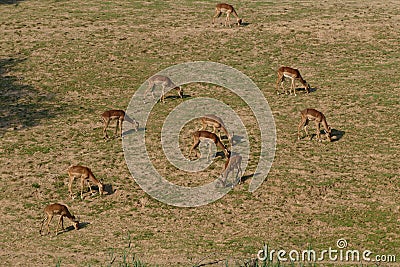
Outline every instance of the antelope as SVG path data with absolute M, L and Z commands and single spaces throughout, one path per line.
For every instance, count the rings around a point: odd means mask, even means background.
M 47 221 L 47 234 L 51 233 L 50 232 L 49 225 L 54 215 L 60 215 L 60 218 L 56 228 L 55 235 L 59 234 L 58 233 L 58 229 L 61 222 L 62 230 L 64 230 L 63 219 L 65 217 L 66 217 L 73 222 L 74 227 L 77 231 L 79 228 L 79 222 L 77 218 L 71 214 L 66 206 L 61 204 L 55 203 L 56 204 L 51 204 L 45 207 L 44 212 L 46 217 L 42 220 L 40 231 L 39 231 L 42 236 L 42 231 L 44 223 Z
M 96 179 L 91 170 L 87 167 L 76 165 L 78 166 L 71 166 L 68 168 L 69 182 L 68 186 L 70 195 L 71 198 L 74 199 L 72 191 L 72 184 L 75 178 L 79 179 L 80 177 L 81 179 L 81 199 L 83 199 L 83 189 L 85 182 L 86 181 L 92 195 L 93 195 L 93 192 L 90 183 L 91 182 L 97 185 L 99 189 L 99 194 L 102 195 L 103 193 L 103 185 L 100 181 Z
M 236 168 L 237 170 L 234 180 L 235 181 L 232 185 L 232 187 L 236 184 L 240 184 L 241 182 L 241 177 L 243 173 L 241 168 L 242 158 L 239 154 L 235 154 L 228 158 L 224 166 L 224 170 L 222 174 L 221 175 L 221 180 L 223 184 L 224 185 L 225 185 L 230 172 L 234 173 L 234 172 Z M 240 176 L 239 174 L 240 171 Z
M 103 134 L 104 135 L 103 139 L 108 139 L 107 130 L 107 128 L 112 120 L 116 120 L 117 121 L 115 131 L 115 135 L 117 135 L 118 127 L 119 125 L 120 133 L 121 138 L 122 136 L 122 125 L 124 121 L 125 120 L 132 124 L 136 132 L 137 130 L 138 132 L 139 123 L 134 119 L 125 114 L 125 111 L 121 110 L 109 110 L 104 112 L 101 116 L 104 123 Z
M 144 98 L 143 100 L 145 103 L 145 99 L 148 93 L 148 91 L 151 91 L 152 96 L 153 100 L 155 98 L 154 93 L 154 87 L 161 84 L 162 90 L 161 102 L 165 103 L 165 89 L 170 89 L 170 88 L 178 90 L 178 94 L 180 98 L 183 98 L 183 90 L 181 86 L 177 86 L 172 82 L 170 78 L 162 75 L 155 75 L 148 79 L 148 81 L 149 85 L 144 94 Z
M 215 16 L 214 14 L 212 23 L 214 24 L 216 18 L 221 17 L 219 16 L 223 13 L 226 13 L 226 17 L 224 25 L 226 27 L 230 19 L 230 14 L 231 14 L 236 18 L 237 22 L 236 24 L 239 26 L 242 24 L 242 19 L 240 18 L 239 17 L 233 6 L 225 3 L 220 3 L 216 5 L 215 10 Z
M 193 144 L 189 152 L 189 157 L 191 156 L 193 149 L 195 149 L 198 147 L 201 141 L 205 141 L 208 142 L 213 141 L 216 145 L 218 147 L 222 149 L 225 155 L 225 157 L 229 158 L 230 154 L 230 152 L 227 148 L 221 141 L 217 135 L 208 131 L 197 131 L 192 134 L 193 138 Z M 207 161 L 208 160 L 211 153 L 211 146 L 209 146 L 209 153 L 207 157 Z M 199 157 L 199 152 L 196 150 L 196 156 Z
M 320 134 L 320 126 L 321 122 L 324 128 L 327 139 L 331 142 L 332 141 L 331 136 L 331 127 L 328 125 L 325 117 L 324 114 L 314 109 L 305 109 L 301 111 L 301 120 L 298 126 L 298 140 L 300 140 L 300 131 L 302 127 L 308 137 L 309 135 L 307 128 L 309 121 L 314 121 L 317 129 L 317 137 L 318 141 L 321 141 Z
M 289 89 L 289 93 L 292 94 L 292 89 L 295 97 L 296 96 L 295 85 L 295 80 L 299 80 L 304 87 L 307 94 L 308 94 L 310 89 L 310 85 L 303 79 L 298 69 L 296 69 L 289 67 L 280 67 L 278 70 L 278 75 L 276 83 L 276 91 L 278 95 L 280 94 L 278 88 L 280 83 L 283 93 L 287 94 L 286 93 L 283 83 L 285 78 L 289 78 L 291 81 L 291 88 Z
M 202 117 L 200 118 L 202 126 L 199 130 L 199 131 L 206 130 L 207 126 L 209 126 L 213 127 L 213 133 L 216 133 L 217 128 L 219 132 L 219 134 L 218 135 L 221 140 L 221 131 L 223 131 L 227 137 L 231 145 L 232 143 L 233 132 L 230 136 L 221 118 L 215 115 L 209 114 Z

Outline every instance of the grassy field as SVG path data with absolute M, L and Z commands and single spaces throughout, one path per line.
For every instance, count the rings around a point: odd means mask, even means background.
M 217 261 L 216 265 L 238 266 L 255 257 L 265 242 L 273 249 L 304 250 L 310 247 L 318 251 L 336 247 L 337 239 L 346 238 L 349 249 L 370 250 L 375 254 L 396 255 L 400 263 L 400 133 L 399 129 L 400 87 L 400 5 L 395 1 L 260 1 L 231 1 L 245 22 L 245 26 L 228 28 L 211 23 L 215 1 L 59 1 L 0 1 L 0 162 L 1 166 L 0 207 L 2 230 L 0 234 L 0 260 L 4 266 L 100 266 L 118 265 L 127 252 L 149 266 L 191 266 Z M 169 66 L 190 61 L 214 61 L 234 67 L 249 76 L 263 92 L 273 112 L 277 134 L 276 155 L 267 180 L 253 193 L 248 192 L 248 181 L 236 187 L 225 197 L 211 204 L 195 208 L 176 208 L 151 199 L 135 182 L 126 165 L 120 139 L 103 142 L 100 115 L 106 109 L 125 109 L 136 90 L 152 75 Z M 149 137 L 148 150 L 157 168 L 178 185 L 195 186 L 215 178 L 221 171 L 224 160 L 216 160 L 208 171 L 190 175 L 172 168 L 160 151 L 159 132 L 163 121 L 172 109 L 186 99 L 167 98 L 167 104 L 157 104 L 148 123 Z M 216 98 L 230 104 L 241 117 L 247 128 L 251 144 L 251 157 L 245 175 L 253 175 L 256 166 L 260 140 L 258 128 L 250 109 L 226 89 L 203 84 L 190 84 L 184 88 L 190 99 L 203 96 Z M 89 166 L 106 185 L 107 195 L 71 200 L 68 196 L 66 169 L 72 164 Z M 324 113 L 339 139 L 331 143 L 302 140 L 297 142 L 297 128 L 300 118 L 299 111 L 305 108 L 316 108 Z M 39 230 L 45 205 L 55 202 L 66 203 L 72 212 L 80 217 L 82 229 L 68 231 L 56 236 L 39 236 Z M 276 69 L 283 65 L 297 67 L 313 89 L 309 96 L 299 90 L 297 97 L 275 94 Z M 189 147 L 191 140 L 182 130 L 182 149 Z M 199 126 L 194 122 L 186 127 L 190 130 Z M 376 265 L 364 262 L 363 266 Z M 78 183 L 73 190 L 78 193 Z

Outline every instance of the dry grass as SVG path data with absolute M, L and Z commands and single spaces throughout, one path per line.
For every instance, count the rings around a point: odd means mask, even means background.
M 316 250 L 334 247 L 338 238 L 346 238 L 351 249 L 369 249 L 375 253 L 395 254 L 400 248 L 399 115 L 400 76 L 399 72 L 400 8 L 396 1 L 350 1 L 276 2 L 246 1 L 233 3 L 248 26 L 227 28 L 211 24 L 214 1 L 180 1 L 18 1 L 0 1 L 0 85 L 1 185 L 0 208 L 2 225 L 0 259 L 5 266 L 49 266 L 61 260 L 61 266 L 103 266 L 109 263 L 111 250 L 122 251 L 128 245 L 127 236 L 131 238 L 130 251 L 147 264 L 165 266 L 186 266 L 195 264 L 205 257 L 211 260 L 228 259 L 234 264 L 243 259 L 254 257 L 264 242 L 276 249 L 306 249 L 310 243 Z M 277 148 L 275 160 L 267 179 L 253 195 L 247 191 L 248 183 L 237 187 L 221 200 L 200 208 L 177 208 L 165 205 L 150 198 L 134 182 L 125 164 L 120 139 L 104 142 L 102 138 L 100 115 L 104 110 L 113 108 L 124 109 L 137 88 L 150 76 L 166 67 L 179 63 L 208 60 L 230 65 L 250 76 L 263 92 L 273 112 L 277 130 Z M 109 194 L 103 197 L 87 197 L 84 201 L 68 199 L 66 170 L 72 163 L 90 166 L 96 176 L 106 183 Z M 334 143 L 321 143 L 296 140 L 296 127 L 300 119 L 299 111 L 307 107 L 317 108 L 325 114 L 329 124 L 343 136 Z M 79 215 L 85 227 L 78 231 L 69 231 L 55 237 L 39 237 L 39 226 L 45 205 L 54 202 L 65 202 L 74 214 Z M 252 142 L 252 157 L 245 175 L 253 174 L 256 165 L 259 138 L 256 124 L 248 108 L 232 97 L 226 98 L 226 90 L 198 84 L 185 87 L 185 92 L 193 97 L 210 96 L 232 102 L 232 106 L 244 120 Z M 299 93 L 297 97 L 275 95 L 276 69 L 282 65 L 297 67 L 315 90 L 309 95 Z M 171 178 L 179 184 L 193 186 L 218 174 L 223 164 L 221 160 L 215 162 L 209 173 L 199 173 L 187 180 L 185 173 L 175 171 Z M 149 128 L 152 140 L 157 141 L 162 120 L 181 100 L 167 99 L 168 103 L 155 109 Z M 156 144 L 150 150 L 160 171 L 170 173 L 171 169 Z M 181 142 L 183 148 L 188 147 L 191 139 L 183 134 Z M 187 129 L 199 127 L 193 122 Z

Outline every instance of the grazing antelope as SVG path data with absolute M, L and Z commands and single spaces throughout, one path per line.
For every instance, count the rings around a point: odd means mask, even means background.
M 125 120 L 132 124 L 136 132 L 137 131 L 138 131 L 139 124 L 135 119 L 131 118 L 127 115 L 125 113 L 123 110 L 107 110 L 109 111 L 105 111 L 102 115 L 102 119 L 104 123 L 104 126 L 103 131 L 104 137 L 102 138 L 107 139 L 108 137 L 107 132 L 107 128 L 112 120 L 116 120 L 117 122 L 116 121 L 115 135 L 117 135 L 118 127 L 119 125 L 120 133 L 121 138 L 122 136 L 122 125 L 124 121 Z
M 58 233 L 58 229 L 61 222 L 62 230 L 64 230 L 63 219 L 63 217 L 66 217 L 73 222 L 74 227 L 77 231 L 79 228 L 79 222 L 77 218 L 71 214 L 66 206 L 61 204 L 55 203 L 56 204 L 51 204 L 45 207 L 44 212 L 46 216 L 43 220 L 41 225 L 40 232 L 41 236 L 44 223 L 47 221 L 47 234 L 51 233 L 50 232 L 49 225 L 54 215 L 60 215 L 60 218 L 56 228 L 55 235 L 59 234 Z
M 320 134 L 320 126 L 321 122 L 324 128 L 327 139 L 331 142 L 332 141 L 331 136 L 331 128 L 327 123 L 324 114 L 314 109 L 304 109 L 301 113 L 301 120 L 298 126 L 298 138 L 300 141 L 300 131 L 302 127 L 308 137 L 309 135 L 307 128 L 309 121 L 314 121 L 317 129 L 317 137 L 318 141 L 321 141 Z
M 69 187 L 70 198 L 74 199 L 72 191 L 72 184 L 75 178 L 79 179 L 80 177 L 81 181 L 81 199 L 83 199 L 83 188 L 86 181 L 89 188 L 92 195 L 93 195 L 93 192 L 90 183 L 91 182 L 97 185 L 99 189 L 99 194 L 102 195 L 103 193 L 103 185 L 100 181 L 96 179 L 91 170 L 87 167 L 76 165 L 78 166 L 71 166 L 68 168 L 69 182 L 68 189 Z
M 231 14 L 235 17 L 237 21 L 237 25 L 240 26 L 242 23 L 242 19 L 240 18 L 239 17 L 233 6 L 225 3 L 220 3 L 216 5 L 215 10 L 215 16 L 214 14 L 212 23 L 214 24 L 216 18 L 221 17 L 219 16 L 223 13 L 226 13 L 227 16 L 226 17 L 224 25 L 226 27 L 230 19 L 230 14 Z
M 232 184 L 232 188 L 235 184 L 240 184 L 241 182 L 241 178 L 243 173 L 241 168 L 242 158 L 239 154 L 235 154 L 228 158 L 225 164 L 223 173 L 221 175 L 221 180 L 223 184 L 224 185 L 225 185 L 230 172 L 234 173 L 235 169 L 237 169 L 237 171 L 234 180 L 234 184 Z M 240 171 L 240 176 L 239 174 Z
M 287 78 L 291 80 L 291 86 L 288 93 L 292 94 L 292 89 L 294 94 L 296 97 L 295 84 L 295 80 L 299 80 L 301 82 L 305 89 L 306 93 L 309 93 L 310 89 L 310 85 L 303 79 L 299 71 L 299 70 L 293 68 L 287 67 L 280 67 L 278 70 L 278 77 L 276 83 L 276 91 L 278 95 L 280 94 L 278 88 L 280 83 L 283 93 L 287 93 L 283 85 L 284 79 Z
M 219 134 L 218 135 L 221 140 L 221 131 L 223 131 L 227 137 L 230 143 L 232 144 L 232 142 L 233 132 L 230 136 L 221 118 L 215 115 L 209 114 L 202 117 L 200 118 L 202 126 L 200 130 L 200 131 L 205 130 L 206 130 L 207 126 L 209 126 L 213 127 L 213 133 L 216 133 L 217 128 L 219 132 Z
M 205 141 L 208 142 L 213 141 L 216 145 L 218 147 L 222 149 L 225 155 L 225 157 L 229 158 L 230 154 L 230 152 L 225 145 L 224 145 L 216 134 L 206 131 L 197 131 L 192 134 L 193 138 L 193 144 L 189 152 L 189 157 L 191 156 L 193 149 L 195 149 L 198 147 L 201 141 Z M 209 144 L 209 153 L 207 157 L 207 161 L 208 160 L 211 153 L 211 147 Z M 199 157 L 199 152 L 196 150 L 196 156 Z
M 183 98 L 183 90 L 181 86 L 177 86 L 169 79 L 171 78 L 161 75 L 155 75 L 148 79 L 148 81 L 149 85 L 144 94 L 144 98 L 143 100 L 145 103 L 145 99 L 148 93 L 148 91 L 151 91 L 152 96 L 153 100 L 155 98 L 154 94 L 154 90 L 155 86 L 160 85 L 161 85 L 162 89 L 162 93 L 161 100 L 164 104 L 165 102 L 165 89 L 170 89 L 170 88 L 178 90 L 178 94 L 180 98 Z

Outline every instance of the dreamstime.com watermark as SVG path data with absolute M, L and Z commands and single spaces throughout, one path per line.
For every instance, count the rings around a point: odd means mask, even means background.
M 367 250 L 348 249 L 348 244 L 346 239 L 338 239 L 335 248 L 330 247 L 327 249 L 316 251 L 312 249 L 300 250 L 292 250 L 288 251 L 283 249 L 277 250 L 271 249 L 265 244 L 263 249 L 258 251 L 257 258 L 262 261 L 274 261 L 276 260 L 282 262 L 338 262 L 357 263 L 361 262 L 374 263 L 396 263 L 396 255 L 392 254 L 374 254 L 371 250 L 365 249 Z
M 123 123 L 123 147 L 126 163 L 133 177 L 139 186 L 152 197 L 166 204 L 183 207 L 194 207 L 208 204 L 219 199 L 229 192 L 233 188 L 219 186 L 219 176 L 212 182 L 194 187 L 187 187 L 174 184 L 158 172 L 154 162 L 147 151 L 146 141 L 147 125 L 150 115 L 159 116 L 153 111 L 156 104 L 158 110 L 167 104 L 157 103 L 161 95 L 161 86 L 157 86 L 155 91 L 158 97 L 153 100 L 149 97 L 144 100 L 146 91 L 149 87 L 149 79 L 137 89 L 126 110 L 127 115 L 136 119 L 141 125 L 139 131 L 135 132 L 127 124 Z M 172 66 L 161 71 L 156 74 L 168 77 L 176 86 L 182 86 L 184 93 L 187 86 L 193 90 L 200 90 L 196 83 L 208 84 L 210 89 L 219 86 L 237 95 L 251 110 L 259 128 L 260 136 L 259 140 L 260 146 L 257 167 L 249 182 L 249 191 L 253 192 L 263 183 L 269 172 L 275 155 L 276 135 L 275 124 L 271 110 L 262 92 L 250 78 L 238 70 L 223 64 L 212 62 L 201 61 L 180 64 Z M 243 122 L 238 113 L 230 107 L 230 98 L 222 100 L 209 97 L 200 97 L 190 96 L 187 92 L 183 99 L 179 98 L 172 100 L 176 106 L 173 110 L 169 112 L 163 123 L 161 131 L 161 140 L 162 150 L 157 152 L 160 157 L 166 157 L 169 162 L 178 169 L 185 172 L 187 176 L 206 170 L 213 162 L 207 160 L 203 152 L 201 159 L 190 161 L 184 154 L 179 143 L 181 131 L 186 124 L 208 114 L 214 114 L 221 118 L 230 133 L 234 132 L 232 154 L 240 154 L 243 158 L 241 167 L 244 173 L 250 154 L 250 140 Z M 165 89 L 165 93 L 175 89 L 171 87 Z M 185 136 L 190 136 L 191 132 L 184 132 Z

